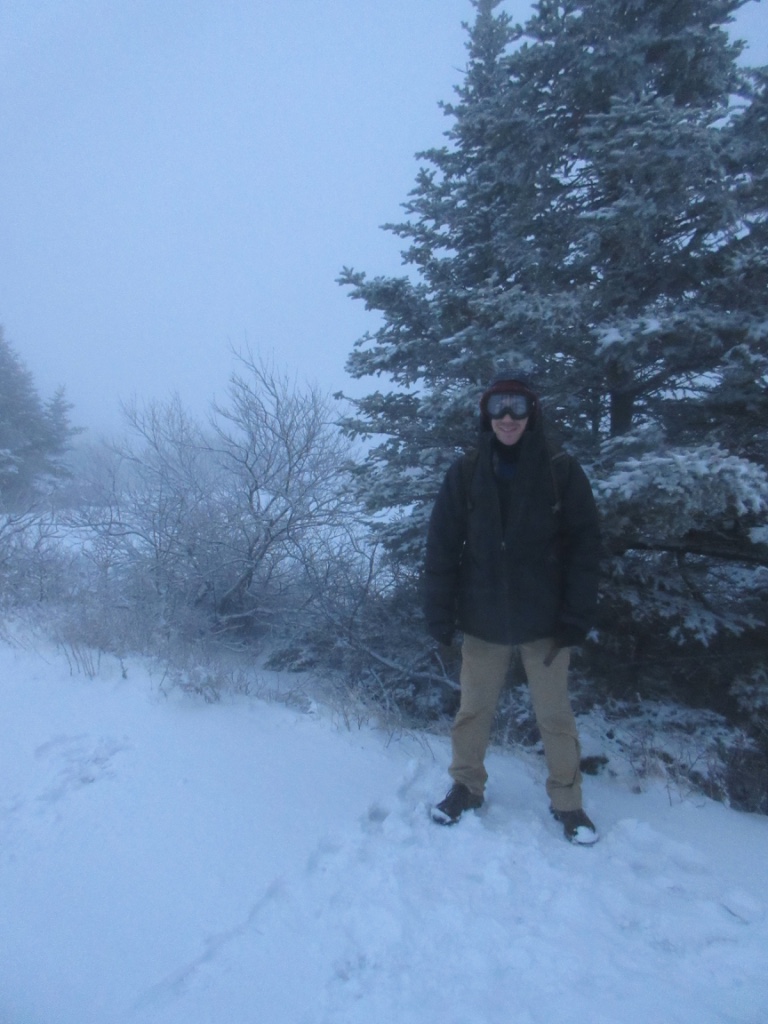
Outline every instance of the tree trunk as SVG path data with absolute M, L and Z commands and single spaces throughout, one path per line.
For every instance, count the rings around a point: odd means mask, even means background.
M 612 392 L 610 396 L 610 433 L 612 437 L 623 435 L 631 429 L 634 409 L 634 397 L 632 393 L 624 392 Z

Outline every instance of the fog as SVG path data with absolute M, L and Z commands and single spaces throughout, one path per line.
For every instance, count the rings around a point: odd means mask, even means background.
M 0 170 L 0 323 L 45 397 L 61 384 L 74 405 L 73 422 L 100 433 L 120 424 L 120 401 L 163 399 L 176 392 L 196 412 L 225 390 L 235 351 L 247 348 L 325 389 L 352 388 L 343 366 L 356 338 L 376 324 L 335 282 L 345 264 L 377 274 L 398 271 L 400 242 L 379 226 L 398 219 L 417 172 L 416 152 L 440 144 L 447 124 L 438 102 L 451 99 L 465 62 L 465 23 L 474 16 L 470 0 L 391 0 L 386 4 L 344 0 L 278 2 L 154 0 L 25 0 L 0 10 L 0 117 L 6 149 Z M 754 40 L 748 63 L 766 62 L 765 8 L 754 2 L 741 14 L 736 33 Z M 527 3 L 508 4 L 511 14 L 524 19 Z

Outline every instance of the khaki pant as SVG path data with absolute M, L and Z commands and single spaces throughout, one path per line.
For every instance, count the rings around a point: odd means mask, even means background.
M 537 724 L 541 734 L 548 768 L 547 791 L 552 807 L 559 811 L 580 809 L 582 805 L 579 738 L 567 691 L 567 676 L 570 657 L 570 649 L 561 649 L 548 667 L 544 662 L 554 646 L 552 639 L 543 639 L 520 645 L 520 652 L 528 683 Z M 465 634 L 462 650 L 461 685 L 461 702 L 452 730 L 452 761 L 449 771 L 454 780 L 465 784 L 473 793 L 482 795 L 488 778 L 484 763 L 493 718 L 514 648 L 507 645 L 493 644 Z

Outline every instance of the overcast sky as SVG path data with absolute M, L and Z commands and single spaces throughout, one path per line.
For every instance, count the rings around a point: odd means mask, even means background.
M 77 425 L 109 433 L 120 426 L 119 401 L 165 399 L 177 392 L 192 411 L 204 415 L 213 397 L 223 398 L 233 363 L 231 350 L 249 347 L 288 371 L 329 390 L 349 387 L 343 365 L 355 339 L 376 322 L 334 282 L 344 264 L 373 273 L 398 272 L 400 241 L 379 227 L 397 219 L 417 172 L 416 151 L 440 144 L 447 124 L 437 101 L 451 99 L 466 59 L 463 22 L 474 19 L 469 0 L 4 0 L 0 6 L 0 120 L 4 151 L 0 167 L 0 324 L 46 398 L 63 384 Z M 768 12 L 763 0 L 747 5 L 738 33 L 751 41 L 749 64 L 768 63 Z M 514 0 L 507 9 L 523 18 L 528 4 Z

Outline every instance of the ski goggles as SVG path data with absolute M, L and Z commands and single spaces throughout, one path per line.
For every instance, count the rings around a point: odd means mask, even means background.
M 529 417 L 532 410 L 532 397 L 524 392 L 496 392 L 488 396 L 486 404 L 487 413 L 491 419 L 500 419 L 507 415 L 516 420 L 521 420 Z

